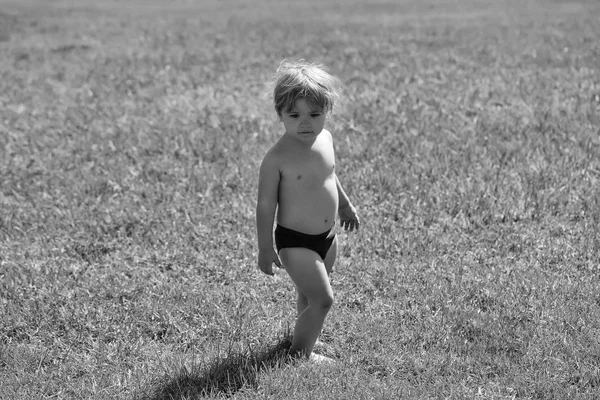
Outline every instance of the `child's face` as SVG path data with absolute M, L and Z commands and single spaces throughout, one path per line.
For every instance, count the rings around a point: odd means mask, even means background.
M 303 98 L 299 98 L 290 110 L 282 110 L 280 118 L 284 125 L 287 134 L 303 142 L 310 142 L 314 141 L 324 128 L 326 118 L 326 114 L 323 110 L 311 108 L 308 102 Z

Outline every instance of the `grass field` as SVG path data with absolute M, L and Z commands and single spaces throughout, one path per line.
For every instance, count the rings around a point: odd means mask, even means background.
M 596 1 L 525 0 L 319 1 L 0 0 L 0 365 L 0 399 L 186 399 L 227 397 L 246 399 L 600 399 L 600 3 Z M 271 279 L 256 269 L 255 209 L 258 167 L 264 153 L 282 132 L 269 98 L 269 78 L 283 58 L 323 62 L 344 82 L 343 103 L 329 127 L 336 142 L 338 175 L 365 223 L 358 234 L 340 234 L 340 252 L 332 282 L 336 300 L 321 337 L 335 365 L 281 362 L 295 318 L 294 289 L 284 272 Z

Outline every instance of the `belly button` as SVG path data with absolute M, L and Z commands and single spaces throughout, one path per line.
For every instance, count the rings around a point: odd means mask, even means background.
M 298 180 L 302 179 L 302 175 L 297 175 L 297 180 Z

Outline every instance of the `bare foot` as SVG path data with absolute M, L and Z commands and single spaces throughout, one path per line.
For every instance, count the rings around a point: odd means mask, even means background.
M 313 353 L 310 354 L 309 360 L 317 364 L 326 364 L 333 363 L 336 361 L 326 356 L 325 356 Z
M 323 342 L 317 339 L 317 340 L 314 345 L 313 350 L 320 351 L 322 351 L 326 349 L 326 344 Z

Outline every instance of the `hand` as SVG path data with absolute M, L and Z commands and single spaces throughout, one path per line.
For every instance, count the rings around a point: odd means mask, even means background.
M 258 265 L 261 271 L 266 274 L 272 276 L 274 275 L 272 264 L 274 263 L 278 268 L 282 268 L 282 265 L 278 255 L 273 249 L 268 250 L 259 250 L 258 259 Z
M 358 216 L 357 212 L 354 206 L 350 203 L 340 207 L 338 211 L 339 216 L 340 220 L 340 224 L 344 229 L 346 231 L 350 230 L 351 232 L 355 229 L 358 230 L 360 226 L 360 220 Z

